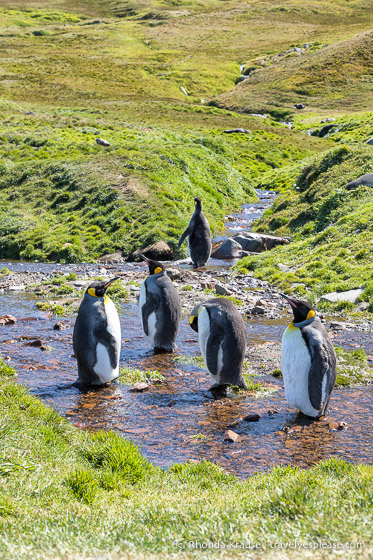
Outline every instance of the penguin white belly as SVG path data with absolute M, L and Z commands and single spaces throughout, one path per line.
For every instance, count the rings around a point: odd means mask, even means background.
M 96 349 L 96 363 L 93 369 L 94 371 L 100 379 L 101 383 L 106 383 L 114 379 L 118 376 L 119 372 L 119 362 L 115 369 L 113 369 L 111 363 L 109 354 L 107 349 L 105 345 L 98 343 Z
M 146 302 L 146 288 L 145 284 L 146 280 L 144 280 L 141 285 L 140 290 L 139 307 L 140 305 L 140 315 L 142 327 L 146 338 L 151 346 L 155 347 L 156 327 L 157 320 L 156 319 L 156 313 L 154 312 L 149 315 L 147 321 L 147 327 L 148 335 L 145 334 L 143 319 L 142 308 Z
M 282 352 L 281 357 L 282 373 L 284 382 L 286 398 L 290 404 L 305 414 L 311 416 L 316 416 L 318 412 L 311 404 L 309 397 L 308 381 L 311 364 L 311 357 L 305 342 L 302 336 L 301 329 L 291 326 L 285 330 L 282 339 Z
M 106 346 L 100 343 L 97 344 L 96 353 L 96 363 L 93 369 L 95 373 L 99 376 L 102 383 L 108 382 L 119 376 L 119 361 L 121 345 L 121 330 L 119 317 L 115 305 L 110 298 L 106 296 L 104 301 L 107 324 L 107 330 L 114 338 L 118 357 L 116 367 L 112 368 L 110 357 Z

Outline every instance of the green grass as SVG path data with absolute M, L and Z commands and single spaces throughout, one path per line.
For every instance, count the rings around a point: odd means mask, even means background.
M 12 382 L 2 382 L 0 387 L 1 437 L 0 475 L 2 482 L 0 489 L 0 553 L 4 560 L 13 558 L 26 559 L 107 556 L 114 558 L 161 556 L 168 559 L 181 550 L 186 558 L 195 556 L 188 542 L 259 543 L 256 558 L 275 558 L 271 543 L 301 542 L 306 543 L 361 543 L 365 546 L 358 558 L 368 558 L 373 536 L 371 524 L 366 522 L 371 512 L 373 468 L 367 465 L 352 465 L 336 458 L 327 460 L 308 470 L 280 466 L 266 474 L 260 474 L 241 481 L 212 463 L 175 464 L 167 472 L 155 467 L 142 457 L 135 445 L 116 434 L 99 432 L 92 434 L 76 429 L 58 414 Z M 242 557 L 242 551 L 231 549 L 227 558 Z M 353 557 L 353 550 L 344 552 L 344 557 Z M 321 558 L 321 550 L 316 550 L 312 557 Z M 304 557 L 301 552 L 293 552 L 296 558 Z M 205 558 L 203 550 L 198 557 Z
M 160 374 L 158 370 L 142 370 L 137 368 L 129 367 L 121 367 L 120 370 L 120 375 L 118 379 L 119 382 L 128 385 L 130 385 L 141 382 L 160 382 L 164 381 L 164 375 Z
M 369 366 L 367 356 L 363 349 L 359 349 L 352 351 L 346 351 L 339 347 L 335 347 L 337 358 L 337 373 L 336 386 L 343 387 L 352 387 L 366 384 L 371 382 L 373 378 L 373 369 Z
M 373 191 L 365 186 L 354 191 L 346 191 L 345 187 L 348 182 L 371 171 L 371 150 L 369 146 L 346 145 L 335 148 L 306 161 L 299 167 L 293 188 L 288 187 L 256 225 L 256 230 L 270 231 L 280 235 L 291 236 L 291 243 L 268 252 L 243 259 L 234 267 L 237 272 L 253 271 L 258 277 L 267 279 L 279 289 L 296 293 L 316 302 L 320 296 L 328 292 L 341 291 L 362 287 L 365 291 L 361 299 L 368 302 L 369 311 L 373 310 L 372 288 L 373 258 L 372 233 Z M 286 272 L 279 271 L 278 263 L 287 265 L 290 270 Z M 280 181 L 283 186 L 285 170 L 280 170 Z M 276 189 L 276 176 L 274 172 L 272 185 Z M 295 176 L 290 168 L 291 180 Z M 336 307 L 346 308 L 345 303 Z

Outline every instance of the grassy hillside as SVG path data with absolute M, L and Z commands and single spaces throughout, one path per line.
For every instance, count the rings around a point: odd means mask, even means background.
M 219 97 L 217 106 L 248 112 L 273 112 L 281 108 L 294 112 L 294 103 L 303 103 L 308 111 L 332 110 L 345 111 L 368 110 L 372 108 L 373 88 L 372 72 L 373 68 L 373 51 L 372 47 L 373 31 L 368 31 L 328 46 L 318 42 L 309 44 L 306 49 L 302 44 L 299 48 L 281 56 L 263 57 L 248 62 L 247 67 L 252 69 L 248 77 L 231 91 Z
M 371 510 L 373 466 L 352 465 L 337 459 L 330 459 L 309 470 L 279 467 L 268 474 L 255 475 L 244 482 L 226 473 L 216 465 L 205 462 L 173 465 L 167 472 L 155 467 L 142 457 L 135 445 L 113 433 L 90 433 L 79 430 L 12 381 L 10 368 L 0 362 L 1 455 L 0 460 L 0 555 L 3 560 L 11 559 L 94 558 L 115 559 L 132 558 L 190 558 L 196 556 L 192 543 L 223 543 L 225 550 L 197 550 L 198 557 L 242 558 L 243 546 L 254 545 L 255 558 L 284 558 L 282 550 L 274 549 L 272 544 L 298 541 L 298 546 L 305 545 L 307 549 L 292 550 L 290 558 L 325 558 L 321 545 L 345 547 L 342 557 L 367 559 L 371 551 L 372 527 L 367 521 Z M 242 543 L 237 548 L 229 543 Z
M 242 260 L 237 266 L 238 271 L 254 270 L 256 275 L 266 279 L 283 290 L 298 293 L 314 300 L 324 293 L 364 287 L 365 293 L 362 298 L 370 303 L 369 311 L 373 311 L 373 189 L 364 186 L 350 192 L 345 189 L 348 182 L 372 171 L 372 146 L 344 145 L 333 149 L 289 169 L 284 169 L 273 173 L 266 179 L 276 188 L 277 178 L 284 192 L 271 209 L 264 214 L 256 229 L 291 236 L 292 242 L 288 245 L 260 255 Z M 287 265 L 288 271 L 284 272 L 279 269 L 278 264 Z

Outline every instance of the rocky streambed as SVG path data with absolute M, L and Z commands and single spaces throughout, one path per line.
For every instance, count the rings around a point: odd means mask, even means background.
M 143 263 L 61 265 L 33 263 L 2 263 L 12 274 L 2 273 L 0 280 L 0 316 L 11 315 L 16 319 L 0 323 L 0 352 L 18 370 L 18 381 L 83 429 L 112 429 L 137 443 L 146 457 L 161 466 L 187 460 L 211 460 L 242 477 L 281 464 L 308 466 L 325 457 L 338 456 L 356 462 L 373 460 L 371 423 L 373 387 L 337 388 L 333 391 L 329 416 L 315 423 L 298 417 L 285 400 L 280 373 L 280 343 L 283 330 L 289 321 L 290 311 L 269 285 L 250 276 L 231 277 L 229 269 L 230 262 L 212 259 L 206 269 L 194 271 L 184 262 L 170 263 L 170 272 L 181 296 L 183 316 L 177 341 L 178 349 L 173 355 L 155 355 L 144 339 L 141 329 L 138 306 L 139 285 L 148 272 Z M 126 376 L 103 388 L 76 388 L 73 384 L 77 377 L 76 362 L 72 354 L 72 335 L 75 313 L 87 284 L 95 277 L 121 276 L 122 289 L 114 296 L 120 308 L 122 335 L 121 365 L 126 372 L 152 372 L 142 393 L 133 391 L 134 382 Z M 189 326 L 188 317 L 195 303 L 218 295 L 234 299 L 245 319 L 248 339 L 245 370 L 252 389 L 247 393 L 231 393 L 229 398 L 215 400 L 208 390 L 212 383 L 201 363 L 197 337 Z M 368 322 L 355 323 L 341 319 L 337 321 L 325 319 L 335 344 L 351 350 L 362 347 L 373 356 L 372 325 Z M 226 225 L 228 237 L 247 227 L 259 214 L 255 205 L 248 205 L 241 214 L 231 216 Z M 59 317 L 53 313 L 56 309 L 63 313 Z M 229 430 L 236 435 L 233 442 Z

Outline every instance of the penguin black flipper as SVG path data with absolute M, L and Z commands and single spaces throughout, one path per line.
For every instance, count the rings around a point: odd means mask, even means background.
M 141 309 L 142 317 L 143 329 L 146 336 L 149 336 L 149 319 L 150 315 L 158 310 L 160 306 L 160 299 L 157 293 L 146 289 L 146 285 L 145 283 L 146 295 L 146 300 Z
M 210 332 L 207 343 L 206 362 L 207 368 L 212 375 L 218 375 L 223 364 L 219 364 L 219 351 L 221 355 L 221 351 L 222 341 L 224 336 L 224 332 L 221 326 L 214 324 L 214 328 Z
M 186 238 L 188 236 L 193 232 L 194 224 L 194 217 L 193 215 L 188 226 L 184 232 L 183 233 L 179 241 L 178 245 L 178 249 L 179 249 Z
M 118 353 L 117 348 L 115 344 L 115 339 L 111 333 L 107 329 L 107 325 L 102 322 L 96 322 L 93 328 L 93 333 L 94 337 L 98 343 L 102 344 L 106 347 L 109 357 L 112 368 L 115 369 L 117 365 L 118 361 Z
M 330 352 L 329 347 L 331 344 L 328 339 L 313 337 L 307 337 L 307 344 L 311 357 L 311 365 L 308 378 L 308 387 L 310 403 L 315 409 L 320 411 L 325 412 L 329 401 L 331 391 L 334 385 L 336 377 L 336 360 L 333 352 Z

